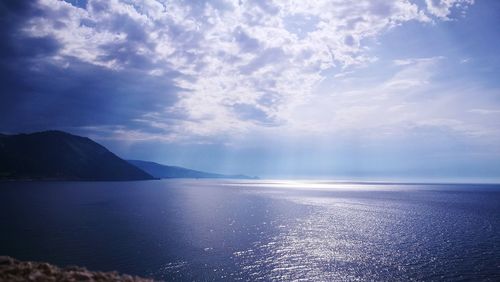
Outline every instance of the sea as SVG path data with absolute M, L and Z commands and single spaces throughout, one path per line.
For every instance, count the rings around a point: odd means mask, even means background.
M 440 281 L 500 281 L 500 185 L 486 184 L 447 184 L 359 183 L 324 181 L 236 180 L 154 180 L 123 182 L 0 182 L 0 255 L 7 255 L 22 260 L 46 261 L 61 266 L 77 265 L 98 271 L 114 271 L 166 281 Z

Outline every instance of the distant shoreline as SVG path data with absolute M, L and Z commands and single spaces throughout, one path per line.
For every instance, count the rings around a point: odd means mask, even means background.
M 137 179 L 135 180 L 83 179 L 46 178 L 11 178 L 13 179 L 0 178 L 0 183 L 11 183 L 34 182 L 112 182 L 135 182 L 165 180 L 197 180 L 220 181 L 232 181 L 235 183 L 248 181 L 253 184 L 293 183 L 306 185 L 311 184 L 340 185 L 344 184 L 363 185 L 406 185 L 410 186 L 423 185 L 434 185 L 438 186 L 445 185 L 470 185 L 493 186 L 500 185 L 500 182 L 419 182 L 411 181 L 407 182 L 401 181 L 359 181 L 325 180 L 284 179 L 275 179 L 247 178 L 249 179 L 241 178 L 199 178 L 177 177 L 173 177 L 171 178 Z

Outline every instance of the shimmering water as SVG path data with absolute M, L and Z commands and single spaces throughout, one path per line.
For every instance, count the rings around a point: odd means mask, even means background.
M 82 265 L 94 270 L 112 270 L 167 280 L 210 281 L 233 280 L 302 280 L 318 281 L 359 280 L 500 280 L 500 185 L 455 185 L 345 184 L 322 182 L 294 182 L 165 180 L 161 181 L 121 182 L 0 183 L 0 255 L 8 255 L 27 260 L 40 260 L 62 265 Z

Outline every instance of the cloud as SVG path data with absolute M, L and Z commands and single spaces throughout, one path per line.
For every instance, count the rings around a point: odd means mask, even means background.
M 46 124 L 93 128 L 101 123 L 121 131 L 140 132 L 129 136 L 148 136 L 173 140 L 218 140 L 272 127 L 295 128 L 294 112 L 315 98 L 315 91 L 331 70 L 349 73 L 349 69 L 369 66 L 378 59 L 370 51 L 366 41 L 375 40 L 384 32 L 410 21 L 426 23 L 432 20 L 448 19 L 453 10 L 465 10 L 473 1 L 427 1 L 425 6 L 407 0 L 385 1 L 260 1 L 131 1 L 105 0 L 73 1 L 40 0 L 20 9 L 28 13 L 15 19 L 16 26 L 6 27 L 14 37 L 9 41 L 11 52 L 20 52 L 2 72 L 15 72 L 16 82 L 9 84 L 10 89 L 3 113 L 5 123 L 15 115 L 14 110 L 44 117 Z M 384 84 L 386 91 L 409 89 L 426 84 L 429 78 L 417 69 L 430 62 L 402 61 L 395 64 L 414 66 L 397 74 Z M 352 120 L 357 112 L 370 111 L 370 107 L 360 106 L 349 111 L 338 109 L 337 116 Z M 14 64 L 24 60 L 31 68 L 26 71 Z M 28 76 L 37 78 L 26 85 L 19 78 Z M 46 82 L 57 76 L 53 84 Z M 57 114 L 57 108 L 66 109 Z M 16 14 L 12 8 L 8 15 Z M 92 114 L 92 106 L 98 114 Z
M 461 9 L 463 16 L 468 6 L 473 4 L 475 0 L 426 0 L 427 9 L 428 13 L 438 18 L 445 20 L 450 20 L 449 16 L 451 15 L 453 9 Z
M 289 118 L 290 124 L 289 131 L 280 135 L 297 136 L 314 136 L 319 139 L 333 137 L 337 140 L 345 140 L 357 135 L 368 144 L 382 140 L 392 140 L 405 139 L 412 136 L 416 138 L 432 138 L 438 136 L 449 136 L 464 142 L 480 143 L 486 140 L 500 140 L 500 136 L 495 121 L 498 111 L 476 108 L 477 106 L 491 103 L 488 97 L 494 97 L 495 91 L 483 96 L 475 92 L 488 91 L 477 86 L 472 87 L 457 80 L 452 82 L 439 80 L 447 59 L 443 57 L 432 57 L 428 58 L 406 58 L 403 63 L 397 63 L 391 74 L 383 81 L 367 82 L 364 75 L 357 76 L 353 74 L 337 77 L 337 89 L 326 93 L 299 106 Z M 343 89 L 342 84 L 348 86 Z M 421 142 L 415 139 L 415 143 Z
M 500 114 L 500 109 L 472 109 L 468 111 L 471 113 L 472 113 L 484 115 L 496 114 Z
M 45 18 L 55 27 L 62 29 L 67 28 L 67 19 L 74 17 L 63 7 L 70 4 L 58 3 L 54 6 L 55 12 L 30 1 L 16 1 L 1 5 L 3 24 L 0 32 L 4 40 L 1 46 L 0 81 L 2 85 L 2 101 L 0 105 L 0 127 L 2 131 L 17 132 L 52 129 L 56 128 L 75 131 L 79 128 L 95 126 L 126 125 L 130 130 L 138 127 L 139 123 L 133 120 L 139 116 L 173 105 L 178 97 L 174 94 L 180 90 L 173 81 L 179 74 L 173 71 L 167 72 L 158 78 L 144 72 L 144 66 L 140 67 L 141 60 L 135 59 L 132 54 L 124 56 L 136 67 L 119 70 L 109 67 L 101 61 L 97 62 L 86 60 L 88 52 L 80 52 L 76 49 L 74 55 L 66 55 L 68 47 L 65 42 L 52 33 L 31 35 L 31 25 Z M 63 9 L 57 9 L 58 5 L 62 5 Z M 146 130 L 155 131 L 151 128 Z
M 384 87 L 400 90 L 404 90 L 412 88 L 421 87 L 428 83 L 433 73 L 430 69 L 437 64 L 441 60 L 445 57 L 432 57 L 430 58 L 415 58 L 399 60 L 395 60 L 394 62 L 397 66 L 404 67 L 391 78 L 384 83 Z

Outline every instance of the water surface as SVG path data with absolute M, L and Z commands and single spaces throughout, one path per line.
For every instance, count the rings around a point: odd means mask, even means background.
M 25 260 L 41 260 L 60 265 L 81 265 L 93 270 L 112 270 L 166 280 L 212 281 L 229 280 L 286 280 L 301 279 L 318 281 L 337 280 L 500 280 L 500 185 L 423 185 L 310 182 L 250 181 L 163 180 L 130 182 L 22 182 L 0 183 L 0 255 L 8 255 Z

